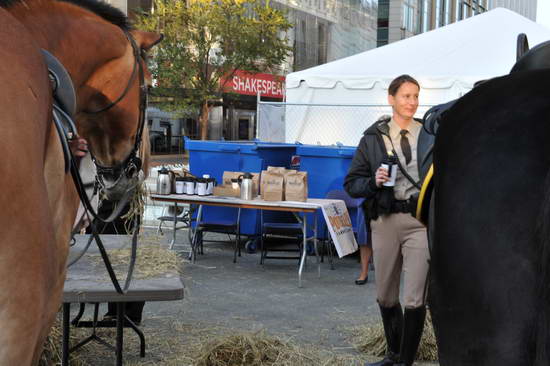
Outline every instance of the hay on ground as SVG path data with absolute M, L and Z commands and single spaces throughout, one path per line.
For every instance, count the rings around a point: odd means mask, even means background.
M 135 279 L 144 279 L 156 277 L 168 274 L 175 274 L 180 272 L 182 263 L 176 252 L 168 249 L 165 245 L 161 243 L 159 238 L 142 238 L 138 239 L 138 243 L 134 276 Z M 128 248 L 108 250 L 109 258 L 117 276 L 125 276 L 129 264 L 131 252 L 131 247 Z M 91 259 L 97 266 L 103 267 L 103 261 L 99 253 L 89 255 Z M 110 282 L 110 278 L 105 273 L 105 280 Z

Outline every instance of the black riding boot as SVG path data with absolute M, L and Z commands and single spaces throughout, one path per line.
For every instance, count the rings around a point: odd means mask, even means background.
M 421 306 L 421 307 L 409 309 L 406 308 L 404 312 L 404 324 L 402 340 L 400 351 L 400 363 L 396 363 L 395 366 L 409 366 L 413 365 L 422 334 L 426 315 L 426 306 Z
M 380 309 L 383 323 L 385 336 L 387 344 L 387 353 L 383 360 L 378 362 L 365 364 L 365 366 L 393 366 L 398 359 L 401 341 L 401 337 L 403 326 L 403 313 L 400 303 L 388 308 L 380 305 Z

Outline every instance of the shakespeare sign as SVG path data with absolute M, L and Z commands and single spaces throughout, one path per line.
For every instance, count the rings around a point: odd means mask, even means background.
M 246 95 L 257 95 L 258 93 L 262 96 L 277 98 L 284 98 L 284 77 L 274 75 L 261 73 L 252 74 L 238 69 L 231 79 L 224 78 L 220 79 L 220 83 L 223 87 L 225 91 Z

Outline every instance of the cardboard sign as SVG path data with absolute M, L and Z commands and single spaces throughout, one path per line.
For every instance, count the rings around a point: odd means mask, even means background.
M 326 201 L 322 203 L 322 211 L 330 234 L 338 253 L 339 257 L 341 258 L 358 250 L 358 246 L 354 234 L 350 216 L 343 201 Z

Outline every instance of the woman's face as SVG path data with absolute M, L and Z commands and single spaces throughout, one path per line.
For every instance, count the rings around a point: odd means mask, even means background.
M 389 104 L 393 107 L 393 111 L 394 115 L 406 120 L 412 119 L 416 112 L 418 107 L 419 90 L 418 86 L 410 82 L 404 82 L 399 88 L 394 96 L 388 94 L 388 100 Z

